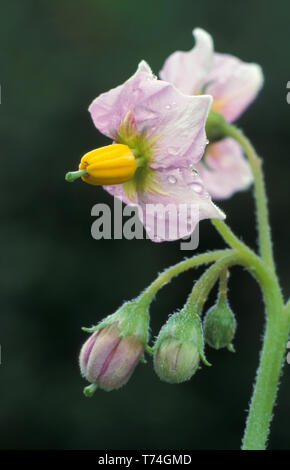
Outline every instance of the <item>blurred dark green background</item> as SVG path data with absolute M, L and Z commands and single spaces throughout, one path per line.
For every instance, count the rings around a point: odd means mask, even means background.
M 86 336 L 79 327 L 93 324 L 136 295 L 151 282 L 159 271 L 191 254 L 180 251 L 179 243 L 155 244 L 149 241 L 96 241 L 91 238 L 91 207 L 98 202 L 114 203 L 104 190 L 77 182 L 71 185 L 64 182 L 64 172 L 75 168 L 81 155 L 91 149 L 110 142 L 93 127 L 87 108 L 94 97 L 126 80 L 135 70 L 138 62 L 145 58 L 157 74 L 166 57 L 176 49 L 186 50 L 192 47 L 191 29 L 199 25 L 213 35 L 217 51 L 231 53 L 245 60 L 258 62 L 264 69 L 265 85 L 257 100 L 239 121 L 264 158 L 276 255 L 285 295 L 290 295 L 289 212 L 289 190 L 290 154 L 289 131 L 290 106 L 286 102 L 286 85 L 290 77 L 289 52 L 289 29 L 290 5 L 288 1 L 189 1 L 149 0 L 140 3 L 132 0 L 74 1 L 12 0 L 2 4 L 0 13 L 1 85 L 2 95 L 1 112 L 1 262 L 0 281 L 1 297 L 0 338 L 2 358 L 0 369 L 0 447 L 6 449 L 234 449 L 239 447 L 258 359 L 263 329 L 263 306 L 258 286 L 243 270 L 236 268 L 232 272 L 230 297 L 239 325 L 235 343 L 237 353 L 207 351 L 212 368 L 202 368 L 190 382 L 177 386 L 161 383 L 153 371 L 150 359 L 146 365 L 140 364 L 128 385 L 119 391 L 108 393 L 100 391 L 90 401 L 83 396 L 82 389 L 85 383 L 80 377 L 77 362 L 79 349 Z M 155 336 L 168 315 L 183 304 L 200 270 L 183 275 L 160 293 L 152 308 L 152 331 Z M 240 194 L 221 204 L 233 229 L 253 246 L 257 245 L 252 197 L 249 192 Z M 290 437 L 290 366 L 286 364 L 273 424 L 270 449 L 288 449 Z M 224 246 L 208 220 L 200 224 L 200 251 Z

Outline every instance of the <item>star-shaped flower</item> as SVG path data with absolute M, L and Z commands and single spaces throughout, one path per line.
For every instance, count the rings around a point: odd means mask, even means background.
M 205 123 L 212 100 L 211 96 L 190 96 L 183 93 L 170 83 L 157 79 L 146 62 L 142 61 L 139 65 L 136 73 L 123 84 L 97 97 L 92 103 L 89 108 L 94 124 L 99 131 L 113 140 L 113 145 L 89 152 L 82 158 L 78 173 L 84 181 L 93 184 L 102 184 L 109 193 L 119 198 L 127 204 L 138 206 L 139 216 L 150 238 L 154 241 L 173 240 L 188 236 L 194 229 L 199 220 L 207 218 L 224 218 L 224 214 L 214 205 L 199 176 L 189 166 L 197 164 L 202 157 L 207 141 L 205 131 Z M 167 212 L 160 211 L 160 206 L 168 208 Z

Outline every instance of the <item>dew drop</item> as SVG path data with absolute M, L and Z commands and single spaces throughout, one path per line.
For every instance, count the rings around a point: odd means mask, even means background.
M 168 179 L 169 183 L 174 184 L 176 183 L 177 179 L 173 176 L 172 175 L 168 177 Z
M 175 147 L 169 147 L 168 149 L 168 153 L 172 155 L 177 155 L 179 153 L 179 149 Z
M 203 192 L 203 188 L 202 184 L 198 183 L 192 183 L 191 186 L 194 191 L 199 194 L 201 194 Z
M 171 104 L 170 106 L 169 104 L 164 107 L 167 109 L 171 109 Z

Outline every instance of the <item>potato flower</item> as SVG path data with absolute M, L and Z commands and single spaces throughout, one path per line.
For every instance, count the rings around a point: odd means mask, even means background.
M 146 62 L 142 61 L 139 65 L 136 73 L 123 84 L 97 97 L 88 108 L 97 129 L 112 140 L 113 144 L 87 153 L 81 160 L 78 171 L 68 173 L 65 179 L 72 181 L 78 177 L 91 185 L 103 185 L 107 191 L 127 204 L 137 206 L 139 216 L 150 238 L 154 241 L 173 240 L 188 236 L 194 229 L 199 220 L 207 218 L 224 218 L 224 214 L 214 205 L 199 176 L 191 167 L 199 162 L 203 155 L 207 142 L 205 130 L 205 124 L 212 100 L 210 96 L 190 96 L 177 89 L 174 85 L 156 78 Z M 152 208 L 168 207 L 168 214 L 158 210 L 152 210 Z M 163 223 L 162 235 L 155 227 Z M 170 217 L 173 207 L 176 211 L 176 217 Z
M 189 51 L 176 51 L 167 58 L 160 73 L 161 78 L 173 84 L 184 93 L 191 95 L 201 95 L 205 92 L 213 97 L 212 110 L 221 114 L 229 122 L 235 121 L 255 98 L 263 83 L 263 74 L 259 65 L 252 63 L 245 63 L 238 58 L 228 54 L 214 53 L 213 41 L 209 33 L 197 27 L 193 32 L 197 44 Z M 244 158 L 241 147 L 230 137 L 217 142 L 212 143 L 207 147 L 204 157 L 195 167 L 209 192 L 214 199 L 222 199 L 230 197 L 234 192 L 247 188 L 253 180 L 249 166 Z

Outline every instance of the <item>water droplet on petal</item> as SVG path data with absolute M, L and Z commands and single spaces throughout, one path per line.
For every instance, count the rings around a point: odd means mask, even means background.
M 191 186 L 194 191 L 199 194 L 201 194 L 203 192 L 203 188 L 202 184 L 198 183 L 192 183 Z
M 168 177 L 168 179 L 169 183 L 174 184 L 176 183 L 177 179 L 173 176 L 172 175 Z
M 210 144 L 209 143 L 209 140 L 207 138 L 205 144 L 206 145 Z
M 169 104 L 164 107 L 167 109 L 171 109 L 171 104 L 170 106 Z
M 177 155 L 179 153 L 179 149 L 176 147 L 169 147 L 168 149 L 168 153 L 172 155 Z

